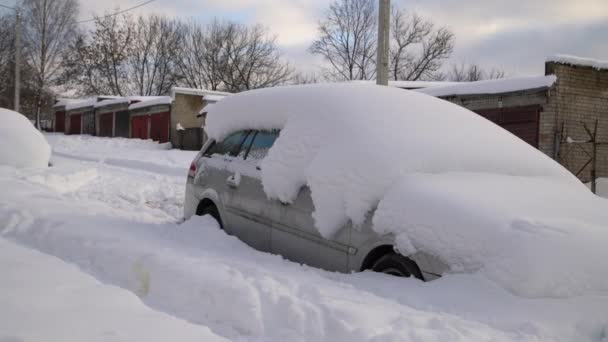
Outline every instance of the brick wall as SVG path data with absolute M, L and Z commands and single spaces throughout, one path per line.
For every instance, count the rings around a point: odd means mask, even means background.
M 179 122 L 184 128 L 200 128 L 203 124 L 203 118 L 196 118 L 203 106 L 203 102 L 200 95 L 194 95 L 175 93 L 175 98 L 173 104 L 171 116 L 171 142 L 174 147 L 180 147 L 176 127 Z M 197 150 L 201 146 L 186 146 Z
M 585 125 L 589 130 L 593 131 L 597 120 L 598 126 L 597 141 L 608 143 L 608 70 L 598 70 L 590 67 L 576 66 L 547 62 L 546 67 L 546 74 L 555 74 L 558 80 L 550 92 L 548 104 L 545 108 L 544 116 L 541 122 L 541 132 L 542 150 L 552 156 L 557 155 L 557 160 L 572 172 L 578 175 L 581 180 L 589 182 L 591 175 L 591 166 L 589 162 L 593 147 L 592 143 L 567 143 L 569 137 L 571 141 L 586 141 L 590 139 L 585 129 Z M 596 171 L 598 177 L 608 177 L 608 145 L 597 146 Z M 553 140 L 549 137 L 553 135 Z

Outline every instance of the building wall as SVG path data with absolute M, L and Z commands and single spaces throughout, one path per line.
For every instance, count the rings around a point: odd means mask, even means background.
M 594 132 L 596 121 L 598 125 L 597 142 L 608 143 L 608 70 L 599 70 L 589 67 L 567 65 L 548 62 L 546 66 L 546 74 L 555 74 L 558 79 L 550 93 L 548 105 L 544 114 L 544 124 L 541 131 L 541 136 L 546 153 L 556 156 L 558 161 L 572 172 L 578 175 L 581 180 L 587 181 L 591 180 L 591 165 L 590 161 L 593 149 L 593 143 L 568 143 L 568 141 L 587 141 L 591 139 L 585 128 Z M 597 145 L 596 171 L 597 177 L 608 177 L 608 144 Z M 553 139 L 549 138 L 553 131 Z M 549 146 L 553 140 L 553 146 Z
M 172 107 L 170 127 L 171 131 L 171 142 L 174 147 L 181 148 L 180 143 L 176 128 L 177 124 L 179 123 L 189 131 L 193 131 L 200 130 L 203 123 L 203 118 L 196 118 L 203 106 L 202 96 L 198 95 L 193 95 L 176 93 Z M 200 146 L 185 146 L 186 148 L 195 149 L 199 149 Z M 193 142 L 189 142 L 188 145 L 195 143 Z

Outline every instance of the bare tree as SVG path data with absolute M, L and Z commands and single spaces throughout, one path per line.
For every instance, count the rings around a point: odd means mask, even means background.
M 66 48 L 66 44 L 76 32 L 76 17 L 78 13 L 78 0 L 24 0 L 23 4 L 24 22 L 24 49 L 26 62 L 33 72 L 33 83 L 37 93 L 36 116 L 36 125 L 40 129 L 40 112 L 46 88 L 51 85 L 59 74 L 62 65 L 61 59 Z
M 117 16 L 107 15 L 96 18 L 92 32 L 80 35 L 73 40 L 70 46 L 71 52 L 67 54 L 65 64 L 65 72 L 62 78 L 80 88 L 80 93 L 85 95 L 102 94 L 123 96 L 129 95 L 133 86 L 130 78 L 131 74 L 128 63 L 133 51 L 133 43 L 135 32 L 134 23 L 130 16 L 125 14 Z
M 225 38 L 227 63 L 223 71 L 222 79 L 226 89 L 232 92 L 276 86 L 291 80 L 293 73 L 293 68 L 287 63 L 282 61 L 282 54 L 276 45 L 275 38 L 268 36 L 266 29 L 259 25 L 251 27 L 236 24 L 232 24 L 227 27 Z
M 329 68 L 325 70 L 327 76 L 334 79 L 349 80 L 366 80 L 375 77 L 375 60 L 377 36 L 377 18 L 375 0 L 335 0 L 330 6 L 326 16 L 318 25 L 319 38 L 309 47 L 309 52 L 320 55 L 328 62 Z
M 505 75 L 504 71 L 499 69 L 494 68 L 489 71 L 484 70 L 480 65 L 474 64 L 467 65 L 467 64 L 462 63 L 460 64 L 453 64 L 451 69 L 449 71 L 447 78 L 452 81 L 458 81 L 462 82 L 471 81 L 477 81 L 487 79 L 492 79 L 503 78 Z
M 293 85 L 308 84 L 313 84 L 321 82 L 321 78 L 317 73 L 313 72 L 306 72 L 308 73 L 299 72 L 298 74 L 297 72 L 289 83 Z
M 420 17 L 416 13 L 410 14 L 397 8 L 393 8 L 391 20 L 391 58 L 390 62 L 391 77 L 395 80 L 407 80 L 436 79 L 444 60 L 451 55 L 454 45 L 454 34 L 445 27 L 436 28 L 433 23 Z
M 330 6 L 326 17 L 318 25 L 319 37 L 309 48 L 310 53 L 321 55 L 330 66 L 326 71 L 330 78 L 342 80 L 371 79 L 375 77 L 375 60 L 377 32 L 376 0 L 335 0 Z M 390 70 L 391 78 L 398 80 L 407 80 L 436 79 L 441 77 L 440 70 L 443 63 L 452 53 L 454 45 L 454 34 L 445 27 L 436 27 L 432 22 L 394 7 L 391 14 Z
M 235 92 L 257 88 L 270 87 L 288 82 L 293 77 L 293 70 L 289 64 L 283 61 L 282 54 L 276 44 L 274 37 L 270 37 L 265 29 L 258 25 L 250 27 L 230 22 L 220 22 L 216 20 L 204 28 L 193 23 L 186 24 L 185 37 L 178 64 L 185 84 L 192 87 Z
M 0 79 L 4 80 L 0 84 L 0 107 L 10 108 L 14 108 L 14 89 L 15 45 L 15 16 L 11 14 L 0 17 Z M 44 91 L 41 97 L 35 86 L 34 77 L 34 73 L 31 67 L 22 58 L 20 72 L 23 81 L 20 87 L 21 99 L 20 111 L 30 117 L 35 119 L 36 107 L 39 103 L 38 98 L 43 98 L 40 102 L 44 105 L 50 105 L 53 96 L 48 91 Z
M 0 84 L 0 107 L 11 108 L 13 107 L 13 99 L 12 94 L 14 91 L 14 75 L 12 71 L 14 70 L 14 26 L 15 21 L 13 16 L 5 15 L 0 18 L 0 79 L 4 80 Z
M 178 63 L 178 67 L 181 73 L 182 81 L 186 86 L 199 89 L 204 88 L 215 90 L 223 89 L 223 75 L 227 62 L 226 50 L 225 47 L 227 38 L 226 36 L 232 29 L 235 24 L 227 23 L 221 23 L 216 20 L 204 27 L 193 21 L 187 23 L 182 25 L 182 41 Z
M 129 67 L 132 77 L 132 82 L 135 89 L 130 92 L 135 93 L 143 96 L 168 94 L 172 86 L 177 85 L 178 77 L 176 70 L 176 52 L 180 44 L 180 33 L 176 22 L 163 17 L 155 16 L 151 16 L 146 18 L 142 17 L 138 19 L 134 34 L 131 53 L 128 57 Z

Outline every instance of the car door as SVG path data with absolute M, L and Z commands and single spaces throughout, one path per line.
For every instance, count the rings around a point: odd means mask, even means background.
M 218 194 L 220 202 L 216 204 L 220 207 L 224 228 L 228 233 L 233 234 L 232 227 L 235 220 L 230 213 L 225 210 L 231 198 L 231 190 L 228 186 L 227 181 L 231 174 L 229 170 L 230 165 L 237 154 L 249 132 L 250 131 L 238 131 L 228 136 L 220 142 L 215 141 L 210 144 L 201 157 L 205 160 L 201 164 L 203 169 L 199 176 L 195 179 L 195 183 L 205 189 L 213 189 Z
M 261 170 L 259 164 L 279 133 L 252 131 L 243 144 L 239 154 L 232 161 L 230 167 L 228 198 L 226 209 L 232 219 L 231 228 L 236 236 L 249 245 L 261 251 L 271 252 L 271 230 L 272 222 L 278 220 L 281 215 L 281 205 L 276 201 L 268 199 L 263 189 L 261 181 Z
M 288 259 L 328 270 L 346 272 L 348 268 L 348 255 L 357 251 L 349 246 L 351 228 L 350 224 L 340 229 L 335 236 L 329 239 L 323 238 L 315 226 L 312 214 L 314 207 L 309 187 L 305 186 L 300 189 L 297 199 L 292 204 L 282 204 L 282 215 L 278 224 L 273 227 L 271 238 L 273 253 L 281 254 Z
M 303 187 L 293 204 L 284 204 L 277 200 L 269 200 L 264 192 L 261 181 L 261 161 L 265 157 L 279 135 L 279 131 L 258 131 L 255 136 L 252 143 L 244 157 L 244 162 L 253 172 L 254 177 L 242 174 L 241 179 L 242 192 L 238 199 L 242 202 L 240 206 L 244 211 L 243 215 L 249 215 L 247 223 L 253 227 L 260 224 L 265 227 L 272 227 L 270 234 L 270 243 L 271 251 L 281 255 L 290 260 L 330 270 L 346 271 L 347 265 L 347 257 L 349 250 L 349 228 L 343 228 L 332 241 L 324 239 L 315 228 L 312 216 L 313 206 L 308 187 Z

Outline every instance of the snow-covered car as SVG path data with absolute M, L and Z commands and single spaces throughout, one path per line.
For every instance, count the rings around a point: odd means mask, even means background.
M 250 91 L 231 96 L 216 104 L 208 113 L 206 131 L 210 138 L 192 163 L 187 180 L 184 217 L 209 214 L 227 231 L 258 250 L 279 254 L 294 261 L 330 270 L 346 272 L 370 269 L 391 274 L 431 280 L 446 272 L 477 272 L 513 291 L 525 295 L 548 295 L 608 289 L 607 244 L 608 206 L 605 200 L 595 196 L 576 178 L 558 163 L 495 124 L 461 107 L 427 95 L 393 88 L 362 84 L 325 84 L 282 87 Z
M 51 153 L 51 149 L 45 138 L 32 124 L 25 116 L 17 112 L 0 107 L 0 165 L 6 165 L 18 168 L 39 168 L 48 166 Z

